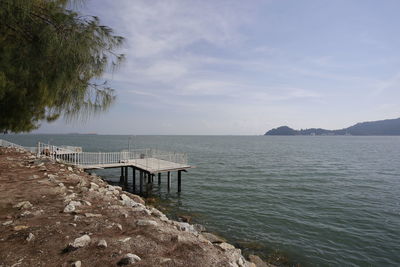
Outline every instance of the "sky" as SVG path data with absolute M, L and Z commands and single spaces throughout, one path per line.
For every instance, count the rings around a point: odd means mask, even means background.
M 373 0 L 254 0 L 250 1 L 232 0 L 87 0 L 81 13 L 99 16 L 103 24 L 112 27 L 116 34 L 126 37 L 125 46 L 119 51 L 126 55 L 126 60 L 117 71 L 107 73 L 105 77 L 116 90 L 117 100 L 110 110 L 85 121 L 66 122 L 62 119 L 49 124 L 44 123 L 35 133 L 72 133 L 126 134 L 250 135 L 260 135 L 272 128 L 285 125 L 298 129 L 315 127 L 338 129 L 360 122 L 400 117 L 400 15 L 400 0 L 377 1 Z

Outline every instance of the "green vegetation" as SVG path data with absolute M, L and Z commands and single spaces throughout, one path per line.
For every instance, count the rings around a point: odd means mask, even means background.
M 295 130 L 291 128 L 286 126 L 282 126 L 269 131 L 264 135 L 400 135 L 400 118 L 396 119 L 384 120 L 368 122 L 359 123 L 350 127 L 338 130 L 327 130 L 319 128 L 304 129 L 300 130 Z
M 0 132 L 26 132 L 37 128 L 42 120 L 51 121 L 63 116 L 69 119 L 78 119 L 89 116 L 95 112 L 107 110 L 115 98 L 114 91 L 101 78 L 105 71 L 115 68 L 123 59 L 123 55 L 114 52 L 123 42 L 123 38 L 115 35 L 109 27 L 101 25 L 97 17 L 83 16 L 71 8 L 71 0 L 0 0 Z

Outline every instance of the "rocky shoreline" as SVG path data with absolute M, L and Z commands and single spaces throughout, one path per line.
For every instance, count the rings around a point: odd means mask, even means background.
M 272 266 L 262 261 L 259 257 L 252 255 L 249 261 L 242 256 L 241 251 L 210 233 L 204 232 L 204 228 L 200 226 L 168 219 L 166 215 L 151 206 L 146 206 L 144 200 L 139 196 L 123 191 L 121 187 L 109 185 L 97 176 L 87 174 L 80 169 L 54 162 L 46 158 L 38 158 L 29 152 L 12 148 L 0 148 L 0 267 L 15 266 L 120 266 L 128 265 L 147 266 Z

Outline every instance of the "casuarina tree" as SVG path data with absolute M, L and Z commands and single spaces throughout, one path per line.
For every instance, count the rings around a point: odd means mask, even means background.
M 123 59 L 123 55 L 116 52 L 123 42 L 123 38 L 114 34 L 111 28 L 100 24 L 99 18 L 92 16 L 84 16 L 77 11 L 78 5 L 75 1 L 63 0 L 0 0 L 0 132 L 27 132 L 39 127 L 41 121 L 51 121 L 63 116 L 69 119 L 79 119 L 95 113 L 107 110 L 115 98 L 114 90 L 108 86 L 102 78 L 105 72 L 110 71 L 119 65 Z

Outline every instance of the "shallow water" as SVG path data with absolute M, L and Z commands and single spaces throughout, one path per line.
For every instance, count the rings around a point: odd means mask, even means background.
M 218 232 L 234 243 L 267 254 L 277 250 L 289 258 L 291 263 L 299 263 L 303 266 L 345 265 L 350 266 L 399 266 L 400 259 L 400 137 L 383 137 L 325 136 L 317 137 L 295 136 L 286 137 L 270 136 L 136 136 L 131 138 L 131 147 L 138 148 L 148 147 L 189 153 L 189 162 L 197 167 L 183 174 L 183 190 L 181 194 L 176 193 L 176 176 L 173 176 L 173 188 L 168 194 L 164 178 L 160 189 L 155 185 L 153 193 L 161 198 L 171 209 L 170 213 L 187 213 L 196 214 L 195 221 L 204 224 L 209 230 Z M 37 141 L 81 146 L 87 151 L 117 151 L 128 148 L 129 136 L 77 135 L 6 135 L 1 138 L 32 147 Z M 119 169 L 97 172 L 112 180 L 119 180 Z

